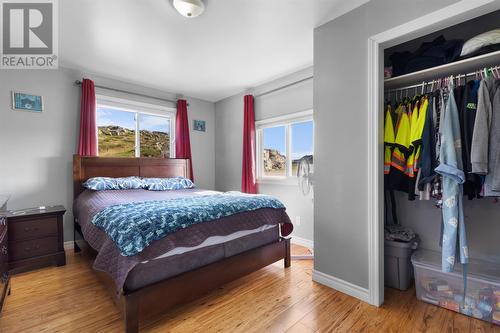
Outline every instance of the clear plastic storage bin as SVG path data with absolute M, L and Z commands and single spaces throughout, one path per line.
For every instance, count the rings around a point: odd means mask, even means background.
M 463 293 L 464 289 L 462 268 L 462 264 L 455 264 L 455 271 L 450 273 L 441 272 L 441 253 L 427 250 L 417 250 L 412 257 L 412 261 L 414 268 L 417 299 L 433 304 L 470 316 L 500 325 L 500 265 L 480 260 L 472 260 L 468 265 L 466 300 L 463 303 Z

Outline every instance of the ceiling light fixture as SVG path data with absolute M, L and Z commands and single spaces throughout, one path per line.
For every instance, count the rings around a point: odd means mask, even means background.
M 202 0 L 173 0 L 173 5 L 176 10 L 183 16 L 189 18 L 193 18 L 198 16 L 202 14 L 205 8 L 205 6 Z

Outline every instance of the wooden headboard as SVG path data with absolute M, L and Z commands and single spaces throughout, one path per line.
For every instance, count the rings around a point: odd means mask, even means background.
M 85 189 L 80 185 L 91 177 L 127 177 L 131 176 L 148 177 L 175 177 L 179 176 L 191 178 L 189 164 L 189 160 L 185 159 L 149 158 L 122 158 L 92 157 L 73 155 L 73 169 L 74 199 Z

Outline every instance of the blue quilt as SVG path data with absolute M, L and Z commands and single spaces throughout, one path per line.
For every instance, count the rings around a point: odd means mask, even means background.
M 218 194 L 177 198 L 168 200 L 137 202 L 110 206 L 96 214 L 92 220 L 93 224 L 103 229 L 119 248 L 122 255 L 131 256 L 138 254 L 153 242 L 179 230 L 200 223 L 214 220 L 236 214 L 265 208 L 284 209 L 284 205 L 277 199 L 270 196 L 260 195 L 247 195 L 239 193 L 224 193 Z

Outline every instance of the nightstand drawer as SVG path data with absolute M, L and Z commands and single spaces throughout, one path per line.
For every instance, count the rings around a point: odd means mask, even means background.
M 15 221 L 9 224 L 8 233 L 9 231 L 9 241 L 18 241 L 32 239 L 41 238 L 49 236 L 57 235 L 58 231 L 57 218 L 56 216 L 48 216 L 40 218 L 32 219 L 26 219 Z
M 58 251 L 58 236 L 49 237 L 38 239 L 25 241 L 15 242 L 9 242 L 9 260 L 12 261 L 20 260 L 54 253 Z

